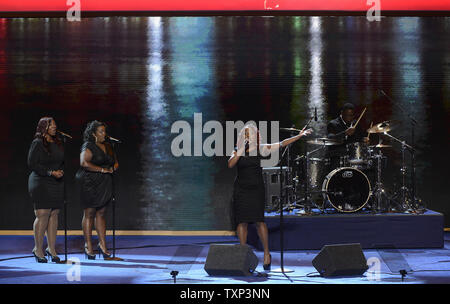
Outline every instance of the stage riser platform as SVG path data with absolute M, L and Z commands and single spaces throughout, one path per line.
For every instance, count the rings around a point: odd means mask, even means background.
M 444 216 L 440 213 L 429 210 L 423 214 L 345 214 L 302 216 L 285 215 L 283 228 L 284 242 L 284 250 L 320 250 L 324 245 L 333 244 L 360 243 L 364 249 L 379 248 L 442 248 L 444 244 Z M 269 230 L 269 247 L 271 251 L 280 251 L 280 223 L 279 216 L 268 215 L 265 220 Z M 249 225 L 248 243 L 257 249 L 262 251 L 262 245 L 259 240 L 254 225 Z

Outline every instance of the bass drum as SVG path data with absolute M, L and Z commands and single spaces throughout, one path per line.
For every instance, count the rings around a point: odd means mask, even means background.
M 350 167 L 341 167 L 343 168 L 338 168 L 332 171 L 326 176 L 322 185 L 322 189 L 325 203 L 328 201 L 334 208 L 340 212 L 355 212 L 363 208 L 368 202 L 372 193 L 370 182 L 366 175 L 358 169 Z

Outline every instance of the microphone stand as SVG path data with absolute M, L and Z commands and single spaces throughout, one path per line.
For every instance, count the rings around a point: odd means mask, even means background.
M 65 252 L 64 256 L 65 256 L 64 260 L 59 263 L 66 263 L 70 261 L 68 261 L 67 246 L 67 204 L 66 193 L 67 195 L 66 188 L 66 181 L 64 180 L 63 192 L 63 196 L 64 202 L 63 200 L 64 208 L 64 246 Z M 66 173 L 65 168 L 65 150 L 66 140 L 66 136 L 62 136 L 63 138 L 64 159 L 63 164 L 63 170 L 64 174 Z
M 63 207 L 63 211 L 64 215 L 63 220 L 64 224 L 64 260 L 59 261 L 58 263 L 61 264 L 71 263 L 73 262 L 68 260 L 67 245 L 67 200 L 66 198 L 67 194 L 65 177 L 64 175 L 63 178 Z M 66 172 L 65 167 L 65 151 L 66 139 L 67 137 L 72 138 L 67 135 L 60 132 L 59 132 L 62 138 L 64 155 L 63 163 L 63 167 L 62 169 L 65 175 Z
M 278 273 L 282 273 L 286 276 L 285 272 L 286 273 L 294 272 L 294 270 L 284 268 L 284 245 L 283 226 L 284 222 L 283 215 L 283 200 L 287 198 L 288 196 L 288 188 L 286 185 L 285 190 L 285 194 L 284 198 L 282 194 L 283 192 L 283 164 L 282 166 L 284 156 L 286 151 L 289 151 L 289 147 L 291 145 L 288 145 L 285 150 L 282 154 L 280 160 L 280 191 L 279 195 L 280 201 L 280 268 L 276 269 L 270 272 Z M 289 156 L 289 152 L 287 153 Z M 289 170 L 289 168 L 286 169 Z
M 113 165 L 112 182 L 112 222 L 113 242 L 113 250 L 112 257 L 108 259 L 110 260 L 119 261 L 123 261 L 123 259 L 115 256 L 116 247 L 116 243 L 115 230 L 116 230 L 115 225 L 115 211 L 116 207 L 115 188 L 115 172 L 114 167 Z M 115 150 L 115 143 L 122 143 L 118 141 L 111 140 L 112 150 L 113 148 L 113 154 L 115 158 L 116 161 L 117 157 Z

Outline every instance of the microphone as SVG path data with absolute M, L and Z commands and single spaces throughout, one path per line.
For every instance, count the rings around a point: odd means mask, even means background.
M 110 136 L 106 136 L 107 139 L 114 142 L 119 143 L 123 143 L 121 141 L 117 139 Z
M 317 109 L 315 106 L 314 113 L 314 120 L 317 121 L 318 121 L 317 114 Z
M 63 132 L 58 130 L 57 133 L 58 133 L 63 136 L 67 138 L 73 139 L 71 138 L 73 137 Z

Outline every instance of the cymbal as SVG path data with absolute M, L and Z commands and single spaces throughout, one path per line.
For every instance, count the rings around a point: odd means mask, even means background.
M 398 122 L 396 121 L 391 120 L 389 121 L 385 121 L 380 123 L 373 126 L 368 129 L 367 130 L 368 133 L 383 133 L 391 131 L 395 126 Z
M 281 131 L 287 131 L 296 132 L 300 132 L 303 131 L 298 129 L 292 128 L 280 128 Z
M 316 138 L 307 141 L 308 144 L 319 145 L 323 145 L 327 146 L 334 145 L 338 145 L 342 144 L 342 142 L 335 139 L 327 138 Z
M 370 146 L 368 147 L 372 148 L 388 148 L 392 147 L 391 145 L 379 144 Z

